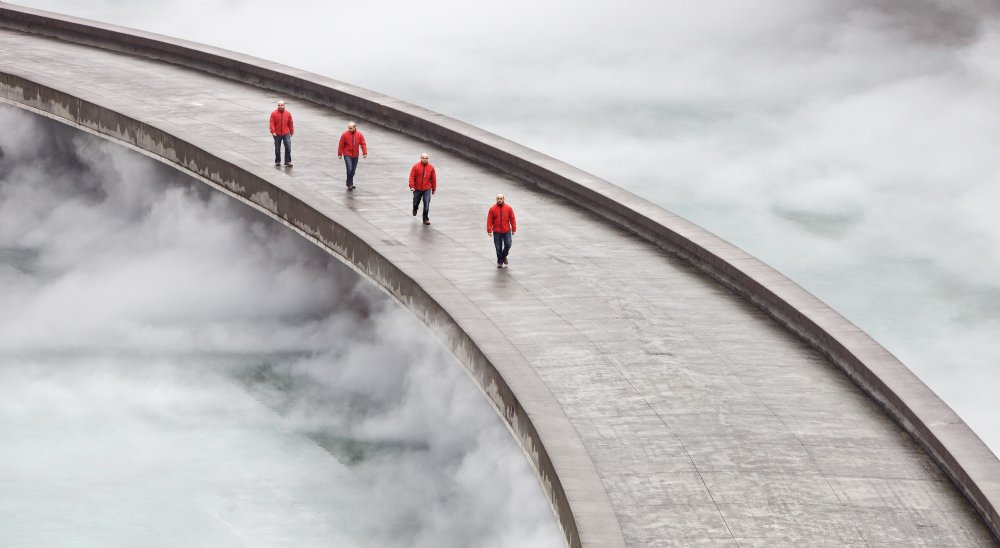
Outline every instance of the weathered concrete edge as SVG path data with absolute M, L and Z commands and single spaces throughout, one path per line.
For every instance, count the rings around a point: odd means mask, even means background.
M 889 352 L 838 313 L 764 263 L 705 230 L 629 192 L 557 160 L 464 123 L 402 101 L 324 77 L 240 54 L 172 38 L 5 4 L 0 7 L 0 25 L 11 28 L 184 65 L 332 107 L 436 144 L 581 204 L 598 215 L 676 254 L 749 300 L 828 357 L 889 413 L 927 452 L 973 506 L 995 536 L 1000 541 L 1000 462 L 984 443 L 942 400 Z
M 114 111 L 21 77 L 0 71 L 0 103 L 10 104 L 70 125 L 126 146 L 174 167 L 248 204 L 288 226 L 340 258 L 353 269 L 371 280 L 437 334 L 461 363 L 498 412 L 529 460 L 552 506 L 569 547 L 624 546 L 624 540 L 609 501 L 596 499 L 607 498 L 595 468 L 592 474 L 580 474 L 581 459 L 590 462 L 586 450 L 578 439 L 577 443 L 558 432 L 575 431 L 550 393 L 539 398 L 536 391 L 513 389 L 469 333 L 469 325 L 476 322 L 455 318 L 423 287 L 392 259 L 382 254 L 350 228 L 339 223 L 327 212 L 317 211 L 301 198 L 164 131 Z M 528 396 L 537 412 L 529 414 L 518 395 L 533 391 Z M 597 518 L 594 523 L 577 525 L 577 514 Z M 551 452 L 545 444 L 556 446 Z M 523 385 L 525 380 L 513 379 Z

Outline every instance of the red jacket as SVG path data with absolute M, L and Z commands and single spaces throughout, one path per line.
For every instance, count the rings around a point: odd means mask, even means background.
M 505 233 L 508 232 L 516 232 L 516 221 L 514 212 L 510 205 L 504 203 L 502 206 L 498 204 L 494 204 L 489 210 L 486 223 L 486 228 L 487 232 Z
M 287 110 L 281 111 L 277 109 L 271 113 L 269 123 L 271 133 L 278 136 L 282 136 L 286 134 L 293 135 L 294 133 L 294 126 L 291 113 Z
M 338 157 L 342 156 L 359 157 L 358 148 L 360 147 L 364 155 L 367 155 L 367 148 L 365 139 L 360 130 L 356 129 L 353 133 L 349 130 L 344 132 L 340 139 L 338 147 Z
M 413 190 L 417 190 L 421 191 L 429 189 L 436 193 L 436 172 L 434 166 L 428 162 L 426 166 L 421 162 L 417 162 L 411 169 L 409 177 L 409 188 Z

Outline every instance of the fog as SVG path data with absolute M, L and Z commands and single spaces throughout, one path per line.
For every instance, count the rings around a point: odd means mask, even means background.
M 594 173 L 685 216 L 751 252 L 800 283 L 878 339 L 935 390 L 997 451 L 1000 446 L 1000 410 L 996 390 L 1000 357 L 1000 233 L 1000 157 L 994 148 L 1000 140 L 1000 6 L 987 0 L 918 0 L 903 2 L 844 0 L 717 2 L 708 6 L 677 1 L 508 2 L 494 5 L 447 0 L 413 4 L 391 0 L 364 3 L 152 0 L 124 3 L 94 0 L 21 0 L 27 4 L 195 40 L 300 67 L 392 95 L 476 124 Z
M 564 545 L 550 509 L 524 455 L 470 378 L 415 318 L 319 248 L 253 210 L 146 157 L 43 118 L 0 105 L 0 132 L 0 421 L 0 545 L 219 546 L 551 547 Z

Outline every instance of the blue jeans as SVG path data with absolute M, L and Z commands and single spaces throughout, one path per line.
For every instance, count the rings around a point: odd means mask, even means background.
M 352 157 L 345 155 L 343 157 L 345 162 L 346 168 L 346 186 L 350 187 L 355 186 L 353 182 L 355 173 L 359 162 L 359 157 Z
M 423 220 L 429 220 L 429 206 L 432 194 L 430 188 L 425 190 L 415 190 L 412 192 L 413 196 L 413 210 L 416 211 L 421 201 L 423 202 Z
M 505 233 L 495 232 L 493 234 L 495 247 L 497 255 L 497 265 L 502 264 L 509 252 L 512 245 L 512 232 L 509 231 Z
M 291 163 L 291 134 L 286 134 L 284 135 L 273 135 L 275 151 L 275 164 L 280 163 L 281 159 L 281 155 L 280 152 L 282 143 L 284 143 L 285 150 L 284 159 L 284 163 Z

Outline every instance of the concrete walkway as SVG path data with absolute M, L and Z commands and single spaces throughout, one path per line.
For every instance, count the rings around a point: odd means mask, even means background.
M 267 117 L 279 97 L 270 92 L 185 68 L 2 29 L 0 33 L 0 70 L 102 105 L 173 134 L 286 190 L 309 197 L 310 204 L 342 225 L 354 228 L 386 256 L 407 264 L 414 281 L 430 291 L 492 362 L 523 374 L 507 379 L 533 421 L 566 421 L 572 428 L 543 442 L 551 453 L 567 448 L 556 468 L 565 484 L 584 546 L 683 546 L 994 546 L 994 540 L 967 503 L 907 435 L 832 364 L 741 298 L 660 249 L 552 195 L 541 192 L 425 143 L 359 120 L 371 152 L 358 168 L 355 193 L 345 192 L 343 163 L 336 160 L 336 142 L 349 119 L 343 114 L 285 96 L 296 123 L 293 169 L 274 167 Z M 485 214 L 496 192 L 504 192 L 517 214 L 519 227 L 508 268 L 496 270 L 491 238 L 484 231 Z M 439 189 L 432 202 L 430 227 L 412 215 L 406 179 L 410 167 L 426 150 L 439 173 Z M 576 492 L 570 474 L 598 478 L 598 491 Z M 613 510 L 613 522 L 601 521 L 605 506 Z

